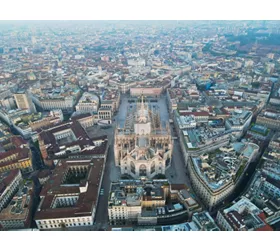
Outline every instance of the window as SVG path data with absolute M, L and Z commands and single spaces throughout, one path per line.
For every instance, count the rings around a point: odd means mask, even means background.
M 146 176 L 146 171 L 147 173 L 146 166 L 143 164 L 141 165 L 140 166 L 139 173 L 140 171 L 140 176 Z
M 136 173 L 135 169 L 135 165 L 132 161 L 130 165 L 132 166 L 130 166 L 131 170 L 131 172 L 135 174 Z
M 151 173 L 152 175 L 155 171 L 155 162 L 153 162 L 151 168 Z

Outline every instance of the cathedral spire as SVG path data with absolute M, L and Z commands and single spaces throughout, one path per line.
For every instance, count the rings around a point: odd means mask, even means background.
M 142 90 L 141 104 L 141 114 L 144 115 L 144 109 L 145 111 L 144 103 L 143 92 Z
M 146 122 L 147 120 L 146 114 L 145 110 L 144 99 L 143 91 L 142 90 L 141 103 L 139 113 L 139 122 Z

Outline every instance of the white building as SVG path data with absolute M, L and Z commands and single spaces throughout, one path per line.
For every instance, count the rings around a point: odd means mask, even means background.
M 194 116 L 192 115 L 188 115 L 190 116 L 175 116 L 175 117 L 177 120 L 178 125 L 180 130 L 184 129 L 188 129 L 195 128 L 196 126 L 196 121 Z
M 150 109 L 144 101 L 142 96 L 141 104 L 139 103 L 133 107 L 129 108 L 124 126 L 123 128 L 117 128 L 115 134 L 115 161 L 116 165 L 121 167 L 121 173 L 130 175 L 131 177 L 136 178 L 143 176 L 151 178 L 158 174 L 164 174 L 170 163 L 173 143 L 172 143 L 170 130 L 168 124 L 163 129 L 158 108 Z
M 250 162 L 254 160 L 259 150 L 259 146 L 252 143 L 241 143 L 234 143 L 229 146 L 220 147 L 220 148 L 212 153 L 208 153 L 197 157 L 190 157 L 190 161 L 188 163 L 188 167 L 192 186 L 196 193 L 210 210 L 217 205 L 222 203 L 234 190 L 239 183 L 243 174 L 246 170 Z
M 6 206 L 17 190 L 19 186 L 21 179 L 22 181 L 22 176 L 20 170 L 13 170 L 4 178 L 0 179 L 1 180 L 0 185 L 0 213 L 5 206 Z M 1 175 L 5 175 L 5 172 L 4 174 Z
M 23 93 L 20 93 L 14 94 L 14 99 L 15 97 L 16 104 L 19 109 L 26 109 L 31 113 L 37 112 L 31 98 L 31 96 L 27 93 L 21 92 Z
M 35 104 L 45 111 L 55 110 L 56 109 L 60 109 L 64 111 L 72 111 L 74 106 L 74 98 L 71 96 L 55 98 L 39 98 L 36 96 L 32 96 L 32 98 Z
M 99 106 L 99 99 L 97 95 L 92 94 L 85 92 L 80 99 L 77 105 L 76 106 L 76 111 L 80 113 L 97 113 Z
M 252 231 L 265 226 L 266 225 L 259 215 L 263 212 L 248 199 L 243 196 L 239 201 L 235 203 L 230 207 L 218 212 L 217 217 L 217 223 L 223 230 L 228 231 Z
M 146 64 L 145 59 L 139 58 L 135 59 L 128 59 L 127 62 L 129 66 L 134 66 L 138 67 L 140 66 L 144 67 Z
M 234 136 L 237 140 L 239 138 L 245 133 L 249 126 L 251 122 L 253 113 L 251 111 L 243 110 L 238 109 L 233 112 L 231 117 L 227 119 L 226 118 L 225 125 L 226 129 L 231 130 L 232 130 L 233 138 Z

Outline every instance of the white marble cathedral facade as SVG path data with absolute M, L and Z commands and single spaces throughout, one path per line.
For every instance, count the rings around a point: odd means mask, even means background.
M 164 128 L 160 119 L 159 109 L 154 105 L 151 107 L 143 101 L 143 96 L 140 104 L 139 102 L 136 106 L 129 106 L 124 126 L 121 128 L 116 128 L 115 135 L 115 143 L 114 147 L 115 157 L 115 162 L 116 166 L 120 166 L 122 175 L 127 174 L 135 178 L 145 177 L 149 179 L 153 178 L 156 174 L 165 174 L 166 169 L 170 166 L 171 161 L 172 147 L 173 147 L 169 125 L 166 123 Z

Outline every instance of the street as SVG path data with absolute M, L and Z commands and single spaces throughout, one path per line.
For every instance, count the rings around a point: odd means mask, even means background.
M 109 146 L 106 163 L 105 166 L 103 179 L 101 187 L 102 192 L 99 197 L 99 199 L 96 210 L 95 220 L 95 224 L 92 229 L 93 230 L 106 230 L 106 229 L 108 225 L 108 202 L 111 182 L 113 181 L 117 181 L 120 177 L 120 173 L 119 168 L 115 167 L 114 158 L 114 132 L 115 124 L 113 124 L 113 126 L 109 128 L 103 129 L 99 127 L 95 129 L 98 131 L 98 135 L 107 135 L 108 137 Z M 121 112 L 119 112 L 115 119 L 118 120 L 118 116 L 124 114 Z M 122 116 L 121 119 L 123 119 Z
M 111 127 L 107 128 L 103 128 L 97 125 L 86 129 L 88 135 L 91 138 L 102 135 L 108 135 L 108 140 L 109 146 L 107 158 L 105 166 L 103 179 L 98 203 L 96 208 L 95 221 L 94 225 L 89 227 L 74 228 L 68 230 L 90 230 L 94 231 L 107 230 L 108 224 L 108 202 L 111 182 L 114 181 L 115 182 L 119 180 L 121 175 L 120 172 L 120 168 L 115 166 L 114 159 L 114 130 L 116 125 L 123 126 L 125 121 L 129 96 L 122 96 L 122 101 L 120 105 L 119 110 L 113 119 L 115 120 Z M 166 178 L 173 184 L 186 184 L 190 189 L 190 182 L 188 177 L 186 174 L 186 168 L 184 164 L 183 158 L 180 147 L 179 140 L 174 138 L 173 143 L 173 151 L 172 155 L 171 166 L 167 169 L 166 174 Z M 159 109 L 160 109 L 161 121 L 164 127 L 166 123 L 169 123 L 169 115 L 166 100 L 166 95 L 162 95 L 157 102 L 151 102 L 151 105 L 158 105 Z M 170 125 L 171 133 L 172 137 L 176 137 L 173 124 Z M 36 148 L 34 148 L 33 150 L 36 156 L 37 155 Z M 40 166 L 39 160 L 38 162 Z
M 106 229 L 108 225 L 108 201 L 111 181 L 117 181 L 120 177 L 120 169 L 117 167 L 115 167 L 114 160 L 114 124 L 113 127 L 106 129 L 98 129 L 98 133 L 103 134 L 107 134 L 110 143 L 104 175 L 101 189 L 103 189 L 103 195 L 100 195 L 99 202 L 97 206 L 96 219 L 96 223 L 94 227 L 94 230 Z M 173 142 L 173 149 L 171 165 L 166 172 L 166 178 L 173 184 L 185 184 L 191 189 L 190 181 L 186 173 L 186 168 L 184 164 L 183 158 L 180 147 L 179 140 L 175 139 Z M 114 118 L 117 124 L 121 126 L 124 124 L 126 115 L 127 107 L 129 105 L 127 96 L 124 96 L 121 98 L 122 102 L 119 109 L 117 114 Z M 154 103 L 159 106 L 161 118 L 162 123 L 169 123 L 169 115 L 167 107 L 166 98 L 165 94 L 159 98 L 157 103 Z M 172 137 L 176 137 L 173 124 L 170 125 Z

